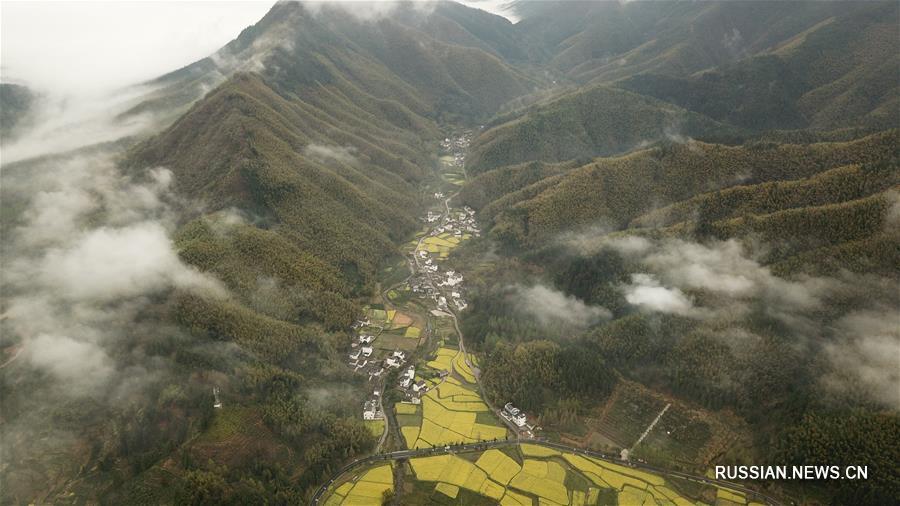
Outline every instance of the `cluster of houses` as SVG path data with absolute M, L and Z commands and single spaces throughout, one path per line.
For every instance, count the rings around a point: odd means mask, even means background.
M 372 395 L 368 400 L 364 402 L 363 415 L 363 420 L 379 420 L 384 419 L 384 414 L 380 407 L 380 390 L 374 390 Z
M 511 403 L 506 403 L 500 414 L 505 419 L 515 424 L 517 427 L 522 428 L 527 425 L 527 419 L 525 413 Z
M 423 380 L 415 380 L 415 367 L 411 365 L 406 370 L 400 377 L 399 384 L 400 389 L 404 392 L 407 401 L 417 405 L 421 402 L 420 397 L 428 390 L 427 383 Z
M 463 275 L 452 270 L 441 272 L 439 266 L 428 252 L 424 250 L 419 250 L 414 253 L 418 256 L 416 264 L 420 267 L 419 274 L 410 281 L 410 286 L 413 292 L 424 298 L 430 298 L 435 302 L 440 310 L 448 310 L 451 306 L 458 310 L 464 310 L 468 305 L 462 294 Z M 449 232 L 460 238 L 464 232 L 478 236 L 480 232 L 474 220 L 475 211 L 466 205 L 463 211 L 449 213 L 444 222 L 432 230 L 430 235 L 434 236 Z M 430 211 L 424 220 L 432 223 L 442 215 Z M 444 293 L 437 287 L 444 287 L 449 290 Z
M 442 148 L 453 155 L 453 165 L 463 167 L 465 160 L 465 153 L 469 145 L 472 136 L 472 132 L 467 132 L 459 137 L 451 138 L 445 138 L 441 143 Z
M 392 351 L 387 357 L 381 358 L 374 357 L 376 351 L 373 345 L 378 336 L 370 334 L 360 333 L 355 342 L 351 343 L 351 351 L 349 354 L 349 361 L 348 365 L 353 368 L 354 372 L 358 372 L 367 373 L 370 381 L 375 378 L 381 377 L 388 368 L 399 368 L 405 364 L 408 359 L 406 352 L 399 350 Z M 354 328 L 361 328 L 365 326 L 368 319 L 361 320 L 354 324 Z
M 450 212 L 442 223 L 433 229 L 430 235 L 434 236 L 445 233 L 450 233 L 455 237 L 460 238 L 465 232 L 476 236 L 480 236 L 480 230 L 475 221 L 475 211 L 467 205 L 460 211 Z M 426 215 L 425 221 L 431 223 L 438 220 L 432 219 L 436 213 L 430 212 Z M 440 218 L 441 214 L 437 214 L 437 218 Z
M 437 305 L 439 309 L 445 311 L 449 308 L 451 303 L 458 310 L 462 310 L 466 308 L 468 304 L 463 296 L 462 290 L 460 285 L 463 281 L 463 276 L 450 269 L 443 273 L 438 272 L 437 266 L 432 263 L 429 258 L 423 266 L 424 272 L 423 276 L 411 279 L 411 287 L 412 291 L 424 298 L 431 298 Z M 435 288 L 433 284 L 429 282 L 427 277 L 430 273 L 438 280 L 436 286 L 448 287 L 450 299 Z

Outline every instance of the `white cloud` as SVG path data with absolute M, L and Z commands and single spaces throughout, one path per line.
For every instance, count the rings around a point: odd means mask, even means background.
M 515 287 L 515 300 L 522 312 L 535 318 L 543 325 L 548 326 L 562 324 L 585 327 L 604 319 L 611 318 L 611 313 L 606 308 L 590 305 L 575 297 L 543 285 L 535 285 L 530 287 L 519 286 Z
M 303 6 L 315 15 L 317 15 L 327 9 L 339 9 L 345 13 L 361 21 L 376 21 L 392 15 L 396 9 L 414 9 L 422 13 L 429 13 L 435 8 L 436 2 L 432 0 L 376 0 L 372 1 L 360 0 L 302 0 Z
M 316 144 L 309 144 L 304 149 L 304 154 L 309 157 L 321 161 L 333 160 L 348 165 L 356 165 L 358 161 L 355 156 L 356 148 L 351 146 L 332 146 Z
M 675 314 L 686 316 L 693 316 L 697 313 L 692 302 L 680 289 L 663 287 L 656 278 L 648 274 L 639 273 L 632 275 L 632 283 L 625 287 L 625 298 L 631 304 L 652 311 Z
M 113 300 L 155 292 L 168 287 L 218 289 L 217 285 L 193 269 L 181 263 L 165 230 L 160 224 L 153 222 L 144 222 L 121 228 L 100 228 L 87 233 L 68 247 L 50 250 L 37 266 L 36 276 L 32 281 L 57 291 L 58 295 L 70 300 Z
M 100 387 L 110 378 L 114 371 L 112 361 L 101 347 L 93 343 L 76 340 L 66 336 L 57 335 L 41 334 L 30 341 L 25 349 L 26 357 L 32 364 L 49 372 L 58 380 L 63 387 L 71 391 L 86 392 Z
M 97 2 L 3 2 L 0 12 L 0 46 L 4 80 L 17 79 L 42 90 L 82 95 L 86 92 L 105 91 L 151 79 L 210 55 L 232 39 L 246 27 L 258 21 L 269 9 L 273 2 L 258 1 L 130 2 L 101 1 Z
M 881 311 L 874 310 L 854 312 L 842 318 L 835 326 L 837 340 L 826 346 L 826 355 L 834 368 L 823 380 L 826 386 L 834 391 L 845 394 L 867 396 L 886 406 L 900 410 L 900 316 L 895 309 Z

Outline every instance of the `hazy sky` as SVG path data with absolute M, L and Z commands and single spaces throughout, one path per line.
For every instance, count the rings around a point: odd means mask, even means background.
M 3 1 L 0 7 L 0 80 L 14 82 L 23 82 L 41 90 L 68 93 L 104 91 L 153 78 L 207 56 L 237 36 L 241 30 L 259 20 L 273 4 L 273 0 L 243 1 Z M 503 9 L 510 0 L 460 0 L 464 4 L 499 14 L 516 21 L 515 16 Z M 380 0 L 395 4 L 396 0 Z
M 239 34 L 242 29 L 255 23 L 265 14 L 274 1 L 180 1 L 176 2 L 124 1 L 19 2 L 3 0 L 0 4 L 0 77 L 4 81 L 23 81 L 43 90 L 74 93 L 104 90 L 146 80 L 178 68 L 210 54 Z

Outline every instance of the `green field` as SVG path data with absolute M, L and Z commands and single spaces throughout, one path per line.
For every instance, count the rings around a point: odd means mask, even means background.
M 373 436 L 377 437 L 381 437 L 384 431 L 385 424 L 384 420 L 366 420 L 364 423 L 369 429 Z

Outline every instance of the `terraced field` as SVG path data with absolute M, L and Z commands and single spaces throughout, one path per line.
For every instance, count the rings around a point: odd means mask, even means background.
M 524 444 L 502 449 L 493 448 L 482 452 L 415 457 L 409 460 L 409 477 L 415 478 L 405 486 L 404 500 L 410 504 L 498 504 L 506 506 L 614 504 L 625 506 L 642 505 L 694 506 L 703 504 L 761 506 L 759 503 L 749 502 L 743 493 L 722 488 L 704 487 L 702 498 L 690 497 L 675 482 L 655 474 L 593 458 L 554 450 L 536 445 Z
M 456 443 L 463 443 L 507 438 L 507 432 L 482 399 L 474 383 L 475 377 L 465 363 L 459 350 L 441 346 L 426 366 L 435 377 L 440 371 L 455 372 L 442 379 L 436 378 L 426 380 L 428 391 L 422 396 L 420 405 L 396 403 L 395 410 L 407 448 L 424 448 Z
M 393 489 L 393 480 L 392 467 L 389 463 L 370 468 L 360 475 L 351 479 L 337 487 L 324 502 L 325 506 L 361 506 L 380 505 L 385 492 Z
M 449 254 L 451 250 L 459 244 L 460 240 L 447 233 L 443 233 L 437 236 L 429 237 L 423 240 L 421 248 L 430 253 L 438 254 L 440 258 L 446 258 Z

